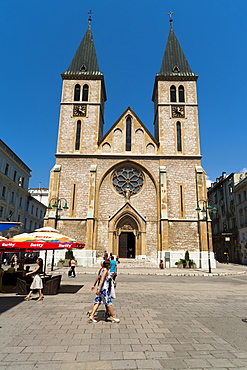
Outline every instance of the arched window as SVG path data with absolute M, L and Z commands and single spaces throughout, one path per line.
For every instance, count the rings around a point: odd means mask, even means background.
M 82 101 L 88 101 L 89 86 L 86 84 L 83 86 Z
M 184 88 L 181 84 L 179 87 L 179 102 L 185 102 Z
M 172 102 L 176 102 L 176 88 L 173 84 L 170 88 L 170 101 Z
M 80 145 L 81 131 L 81 121 L 79 120 L 77 121 L 76 132 L 75 148 L 75 150 L 79 150 L 80 149 Z
M 80 92 L 81 88 L 79 84 L 77 84 L 76 86 L 75 84 L 74 93 L 74 101 L 80 101 Z
M 132 122 L 131 117 L 127 117 L 126 122 L 126 151 L 131 151 L 131 136 L 132 126 Z
M 182 152 L 182 140 L 181 127 L 181 123 L 179 122 L 176 123 L 177 140 L 177 150 L 178 152 Z

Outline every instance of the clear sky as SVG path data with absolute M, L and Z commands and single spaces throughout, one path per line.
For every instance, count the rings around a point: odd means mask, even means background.
M 153 134 L 153 104 L 151 100 L 155 75 L 159 71 L 169 31 L 169 21 L 168 12 L 173 10 L 173 28 L 193 72 L 199 75 L 198 84 L 198 93 L 202 164 L 210 179 L 214 180 L 223 172 L 240 172 L 247 168 L 246 122 L 247 92 L 247 50 L 246 46 L 247 30 L 246 14 L 247 8 L 247 0 L 209 0 L 205 1 L 191 0 L 52 0 L 1 0 L 0 5 L 1 85 L 0 94 L 1 138 L 32 170 L 31 187 L 49 187 L 49 172 L 55 162 L 55 156 L 62 80 L 60 76 L 68 67 L 87 28 L 88 10 L 93 9 L 92 30 L 100 69 L 104 74 L 108 99 L 105 106 L 105 133 L 129 105 Z

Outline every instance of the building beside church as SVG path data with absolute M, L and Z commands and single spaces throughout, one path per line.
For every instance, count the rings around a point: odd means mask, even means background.
M 150 133 L 133 110 L 129 107 L 123 112 L 108 132 L 104 134 L 104 106 L 106 95 L 104 76 L 99 69 L 90 23 L 69 68 L 62 75 L 63 81 L 56 158 L 56 163 L 50 173 L 49 198 L 50 203 L 60 200 L 61 212 L 57 213 L 54 209 L 47 211 L 45 224 L 57 228 L 62 232 L 86 244 L 85 250 L 76 252 L 79 263 L 86 264 L 91 257 L 102 256 L 105 249 L 122 258 L 133 258 L 154 261 L 164 259 L 169 266 L 173 266 L 188 251 L 199 267 L 206 267 L 208 262 L 208 248 L 206 226 L 206 220 L 195 211 L 199 201 L 207 199 L 206 176 L 201 164 L 196 83 L 198 76 L 192 71 L 175 35 L 171 21 L 169 35 L 160 71 L 156 76 L 153 91 L 154 113 L 154 135 Z M 214 256 L 211 252 L 211 266 L 215 267 Z M 61 207 L 66 203 L 69 209 Z M 211 248 L 211 233 L 209 234 Z
M 217 208 L 217 213 L 212 216 L 212 232 L 213 248 L 217 261 L 222 262 L 226 262 L 241 263 L 238 232 L 237 211 L 236 212 L 237 206 L 236 198 L 234 190 L 243 175 L 242 173 L 232 173 L 226 176 L 226 172 L 222 172 L 222 176 L 218 177 L 208 190 L 208 198 L 210 199 L 210 203 Z
M 29 179 L 31 176 L 31 170 L 17 155 L 7 144 L 0 139 L 0 221 L 7 221 L 20 222 L 20 226 L 17 228 L 4 231 L 2 235 L 8 237 L 10 237 L 18 233 L 26 232 L 30 232 L 37 228 L 43 227 L 43 222 L 46 210 L 45 206 L 31 195 L 28 188 L 29 183 Z
M 236 209 L 236 213 L 238 232 L 238 237 L 239 244 L 238 242 L 239 259 L 240 263 L 247 265 L 247 173 L 243 174 L 243 172 L 240 176 L 239 181 L 235 186 L 233 190 L 235 197 Z
M 221 176 L 220 175 L 208 190 L 208 197 L 212 205 L 216 206 L 218 212 L 212 216 L 212 228 L 213 248 L 217 261 L 222 262 L 227 262 L 247 265 L 247 173 L 232 173 L 228 175 L 224 171 Z

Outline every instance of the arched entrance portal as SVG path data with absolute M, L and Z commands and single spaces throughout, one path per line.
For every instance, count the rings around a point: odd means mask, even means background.
M 121 232 L 120 236 L 119 237 L 119 254 L 118 254 L 120 258 L 135 258 L 135 250 L 136 238 L 133 232 Z
M 119 237 L 118 240 L 118 256 L 124 258 L 135 258 L 136 254 L 136 240 L 138 233 L 138 227 L 136 221 L 129 215 L 127 215 L 121 219 L 118 224 L 117 227 Z
M 108 242 L 108 252 L 112 252 L 113 254 L 123 258 L 141 258 L 146 255 L 146 223 L 144 218 L 139 214 L 136 211 L 128 202 L 126 205 L 109 220 L 109 226 L 108 233 L 109 237 Z

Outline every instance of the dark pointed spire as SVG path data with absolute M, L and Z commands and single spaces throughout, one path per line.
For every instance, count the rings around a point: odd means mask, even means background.
M 98 62 L 95 49 L 91 27 L 91 14 L 89 17 L 87 30 L 72 61 L 70 65 L 64 75 L 102 75 L 99 69 Z
M 170 30 L 163 59 L 161 66 L 160 71 L 156 76 L 198 76 L 193 73 L 186 58 L 178 41 L 176 37 L 173 29 L 172 24 L 171 12 L 167 14 L 171 15 L 170 16 Z

